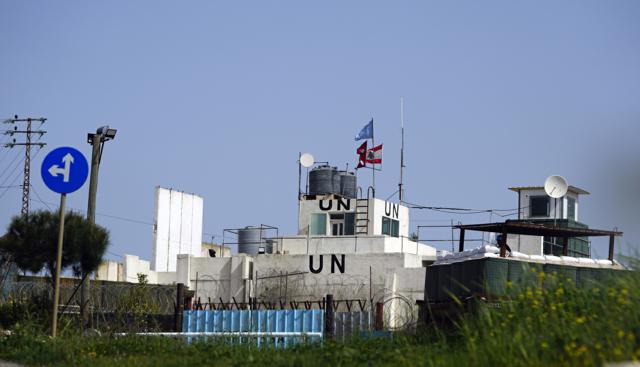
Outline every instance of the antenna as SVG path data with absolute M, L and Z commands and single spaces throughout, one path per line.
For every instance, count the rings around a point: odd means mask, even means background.
M 545 191 L 547 194 L 549 196 L 556 199 L 565 196 L 568 190 L 568 185 L 567 181 L 564 177 L 557 175 L 553 175 L 548 177 L 545 181 L 544 186 Z
M 400 203 L 402 204 L 404 197 L 403 173 L 404 166 L 404 106 L 403 99 L 401 96 L 400 101 L 400 109 L 401 131 L 401 141 L 400 164 L 400 172 L 399 191 L 398 189 Z
M 315 162 L 313 155 L 309 153 L 305 153 L 300 156 L 300 161 L 301 165 L 307 168 L 311 167 Z
M 309 168 L 315 164 L 315 160 L 312 154 L 308 153 L 299 153 L 299 178 L 298 201 L 298 210 L 300 214 L 300 201 L 302 197 L 301 182 L 301 174 L 303 165 L 307 170 L 307 183 L 305 191 L 305 196 L 308 192 L 308 180 Z M 300 215 L 297 216 L 299 222 Z
M 568 186 L 567 181 L 564 177 L 557 175 L 553 175 L 548 177 L 545 181 L 544 186 L 545 191 L 547 195 L 554 199 L 554 226 L 555 228 L 558 211 L 557 204 L 557 199 L 565 196 L 568 190 Z

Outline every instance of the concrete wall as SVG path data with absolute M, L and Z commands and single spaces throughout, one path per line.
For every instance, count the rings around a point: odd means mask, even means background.
M 543 237 L 537 236 L 515 235 L 509 235 L 507 238 L 507 243 L 510 248 L 514 251 L 521 252 L 530 255 L 542 255 L 543 249 Z
M 385 217 L 400 221 L 399 222 L 399 236 L 404 237 L 409 237 L 409 209 L 406 207 L 399 204 L 379 199 L 373 199 L 373 213 L 371 210 L 369 214 L 373 222 L 373 234 L 382 234 L 382 218 Z
M 138 274 L 142 274 L 146 275 L 149 283 L 154 284 L 158 284 L 156 272 L 150 270 L 150 262 L 145 260 L 141 260 L 138 256 L 125 254 L 123 264 L 123 278 L 118 280 L 133 283 L 138 283 Z
M 280 300 L 319 300 L 330 292 L 337 299 L 369 299 L 370 285 L 375 300 L 382 300 L 392 296 L 395 292 L 413 300 L 421 298 L 424 291 L 424 276 L 419 273 L 403 272 L 404 268 L 422 269 L 422 256 L 406 253 L 352 254 L 337 253 L 331 254 L 316 254 L 309 255 L 288 255 L 266 254 L 253 257 L 242 255 L 226 258 L 196 258 L 185 255 L 178 258 L 178 282 L 183 282 L 192 290 L 196 290 L 196 297 L 200 297 L 202 302 L 222 300 L 227 303 L 234 297 L 237 302 L 247 302 L 250 296 L 257 295 L 259 299 L 276 302 Z M 400 269 L 398 277 L 392 288 L 388 287 L 387 275 L 396 273 Z
M 399 252 L 417 254 L 423 256 L 435 258 L 436 254 L 435 248 L 430 246 L 412 241 L 404 237 L 398 238 L 382 235 L 376 236 L 341 236 L 337 237 L 325 236 L 301 236 L 285 237 L 275 238 L 273 253 L 292 254 L 335 253 L 384 253 Z
M 575 220 L 578 221 L 579 215 L 579 195 L 571 191 L 570 191 L 562 198 L 557 199 L 550 198 L 550 213 L 548 218 L 567 219 L 567 196 L 576 200 L 576 216 Z M 520 191 L 520 197 L 519 208 L 521 208 L 521 219 L 530 219 L 530 197 L 535 196 L 541 196 L 548 197 L 544 189 L 538 189 L 536 190 L 524 190 Z M 536 217 L 534 218 L 540 219 L 540 217 Z
M 108 260 L 109 261 L 103 261 L 100 265 L 95 273 L 95 280 L 114 281 L 121 281 L 122 277 L 121 272 L 122 274 L 122 265 L 116 261 L 112 261 Z
M 355 212 L 356 204 L 356 199 L 348 199 L 346 198 L 336 199 L 331 195 L 327 195 L 327 199 L 305 200 L 300 201 L 299 223 L 298 234 L 301 235 L 306 235 L 308 230 L 311 214 L 320 213 L 332 214 L 343 213 L 351 213 Z M 329 219 L 327 218 L 326 234 L 330 233 Z
M 156 208 L 153 238 L 153 271 L 176 271 L 176 255 L 181 254 L 190 254 L 194 256 L 200 256 L 201 250 L 203 211 L 203 198 L 199 196 L 182 192 L 177 190 L 156 187 Z
M 387 217 L 399 221 L 399 236 L 409 237 L 409 209 L 399 204 L 379 199 L 370 199 L 368 203 L 368 207 L 370 223 L 367 234 L 370 235 L 382 235 L 382 218 Z M 356 199 L 336 198 L 328 194 L 327 199 L 305 200 L 300 201 L 299 223 L 298 234 L 306 236 L 311 215 L 318 213 L 332 214 L 345 213 L 353 213 L 356 209 Z M 330 235 L 330 229 L 329 218 L 327 218 L 326 234 Z

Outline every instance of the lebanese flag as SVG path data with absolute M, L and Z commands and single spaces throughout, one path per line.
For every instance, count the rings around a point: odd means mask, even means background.
M 382 162 L 382 151 L 383 145 L 381 144 L 377 146 L 372 148 L 367 151 L 366 159 L 366 163 L 377 164 L 381 164 Z
M 356 152 L 359 156 L 358 164 L 356 168 L 356 169 L 361 168 L 366 166 L 367 145 L 367 141 L 365 141 L 357 150 Z

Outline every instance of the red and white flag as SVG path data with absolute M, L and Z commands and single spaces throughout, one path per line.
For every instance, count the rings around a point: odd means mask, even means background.
M 361 168 L 366 166 L 367 146 L 367 141 L 365 141 L 357 150 L 356 152 L 359 156 L 358 164 L 356 168 L 356 169 Z
M 381 144 L 377 146 L 372 148 L 367 151 L 366 159 L 366 163 L 377 164 L 381 164 L 382 162 L 382 151 L 383 145 Z

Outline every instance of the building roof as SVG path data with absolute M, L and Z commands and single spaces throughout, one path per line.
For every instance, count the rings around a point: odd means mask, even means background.
M 544 190 L 544 186 L 518 186 L 514 187 L 510 187 L 509 190 L 516 192 L 519 192 L 525 190 Z M 591 194 L 589 192 L 583 189 L 573 186 L 569 185 L 568 190 L 569 191 L 578 194 L 587 195 Z
M 622 232 L 583 228 L 571 228 L 546 225 L 520 220 L 508 220 L 502 223 L 488 223 L 480 224 L 458 225 L 454 228 L 468 230 L 498 233 L 516 234 L 538 236 L 567 237 L 579 237 L 602 236 L 622 236 Z

